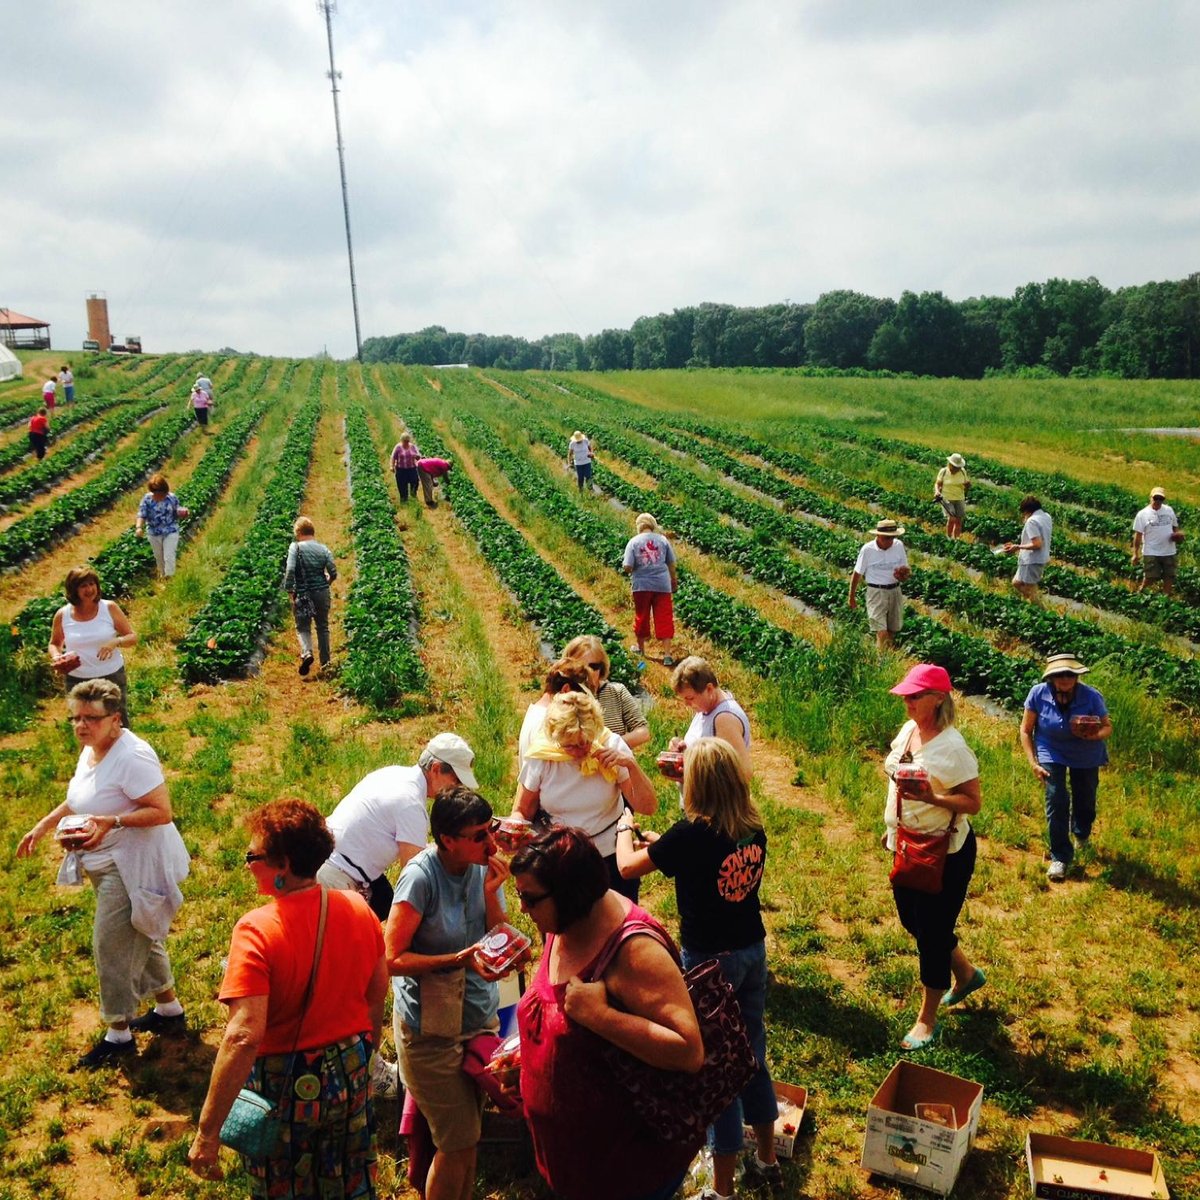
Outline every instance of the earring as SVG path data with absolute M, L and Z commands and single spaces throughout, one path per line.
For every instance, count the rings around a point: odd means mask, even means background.
M 285 877 L 281 872 L 275 875 L 273 882 L 276 891 L 282 891 L 286 882 Z

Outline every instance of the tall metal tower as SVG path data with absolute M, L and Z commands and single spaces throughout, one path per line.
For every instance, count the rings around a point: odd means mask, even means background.
M 344 214 L 356 343 L 356 357 L 360 363 L 362 359 L 362 346 L 351 230 L 344 148 L 340 120 L 338 80 L 342 77 L 335 67 L 332 30 L 332 15 L 336 8 L 336 0 L 317 0 L 317 8 L 324 14 L 327 31 L 330 70 L 326 72 L 331 84 Z

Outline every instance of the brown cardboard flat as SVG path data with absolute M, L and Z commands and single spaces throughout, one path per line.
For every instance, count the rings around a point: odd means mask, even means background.
M 1026 1156 L 1034 1195 L 1049 1200 L 1168 1200 L 1169 1194 L 1160 1162 L 1155 1153 L 1037 1133 L 1030 1133 L 1027 1138 Z
M 976 1136 L 983 1091 L 981 1084 L 901 1059 L 882 1082 L 868 1108 L 861 1167 L 944 1196 L 953 1188 L 962 1164 Z M 937 1122 L 918 1118 L 917 1105 L 936 1105 Z

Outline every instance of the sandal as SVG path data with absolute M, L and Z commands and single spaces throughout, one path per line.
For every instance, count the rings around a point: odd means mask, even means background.
M 938 1039 L 940 1032 L 940 1026 L 936 1023 L 928 1036 L 921 1038 L 914 1038 L 910 1033 L 903 1038 L 900 1044 L 900 1050 L 906 1052 L 913 1052 L 923 1050 L 931 1045 Z
M 972 977 L 961 989 L 952 988 L 944 993 L 941 1000 L 943 1006 L 957 1005 L 969 995 L 986 984 L 986 976 L 982 970 L 976 968 Z

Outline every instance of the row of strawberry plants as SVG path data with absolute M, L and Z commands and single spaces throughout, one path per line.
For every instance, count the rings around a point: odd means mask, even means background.
M 153 424 L 137 441 L 135 446 L 117 458 L 106 470 L 86 484 L 54 499 L 51 503 L 16 522 L 0 533 L 0 568 L 40 556 L 69 534 L 79 522 L 92 518 L 109 507 L 124 493 L 145 479 L 146 475 L 163 462 L 173 447 L 195 425 L 190 413 L 176 412 Z
M 191 511 L 191 517 L 180 526 L 180 552 L 202 527 L 224 489 L 234 466 L 243 455 L 253 433 L 273 403 L 273 397 L 259 397 L 268 373 L 264 370 L 261 378 L 244 389 L 250 399 L 249 405 L 227 424 L 215 438 L 188 480 L 178 488 L 179 501 Z M 147 538 L 137 536 L 132 525 L 120 534 L 89 560 L 101 579 L 105 596 L 118 599 L 128 596 L 136 586 L 152 576 L 157 566 Z M 18 644 L 41 645 L 48 641 L 53 614 L 62 603 L 62 593 L 57 592 L 30 601 L 12 621 L 11 627 Z M 299 362 L 289 364 L 275 391 L 285 394 Z
M 71 442 L 56 453 L 24 470 L 0 479 L 0 508 L 28 499 L 75 472 L 89 460 L 131 433 L 149 416 L 162 408 L 162 402 L 158 397 L 132 403 Z
M 81 400 L 68 407 L 57 409 L 52 422 L 50 442 L 52 446 L 68 430 L 85 423 L 104 412 L 139 399 L 145 399 L 160 392 L 168 385 L 161 381 L 151 392 L 141 387 L 117 394 L 101 396 L 88 401 Z M 0 449 L 0 472 L 10 469 L 32 453 L 24 432 L 13 441 Z
M 236 553 L 221 582 L 214 588 L 204 606 L 197 612 L 177 649 L 177 660 L 182 679 L 191 684 L 245 676 L 264 635 L 275 623 L 282 600 L 281 582 L 287 550 L 293 535 L 292 524 L 304 491 L 321 409 L 320 392 L 324 364 L 313 373 L 307 395 L 292 423 L 271 481 L 265 486 L 261 503 L 249 526 L 250 534 Z
M 635 418 L 629 425 L 671 448 L 687 454 L 743 484 L 779 500 L 787 509 L 801 511 L 852 528 L 862 525 L 864 513 L 728 455 L 706 440 Z M 1200 639 L 1200 608 L 1159 594 L 1140 594 L 1094 577 L 1051 565 L 1046 571 L 1042 585 L 1053 594 L 1139 621 L 1152 622 L 1176 634 Z M 888 512 L 908 523 L 905 542 L 909 547 L 940 558 L 949 559 L 995 579 L 1005 579 L 1012 573 L 1012 560 L 997 556 L 981 542 L 948 539 L 936 528 L 915 529 L 913 513 L 894 504 Z
M 1031 468 L 1015 467 L 973 453 L 972 462 L 975 471 L 996 483 L 1024 493 L 1033 493 L 1093 510 L 1100 514 L 1128 511 L 1131 515 L 1143 506 L 1145 501 L 1137 495 L 1115 484 L 1089 483 L 1058 472 L 1043 472 Z M 928 447 L 869 434 L 851 427 L 836 426 L 828 430 L 841 440 L 852 441 L 882 453 L 896 455 L 928 453 Z M 1193 519 L 1197 514 L 1187 507 L 1175 506 L 1181 521 Z
M 352 509 L 351 527 L 355 546 L 357 573 L 347 599 L 344 620 L 347 642 L 346 661 L 340 673 L 341 684 L 352 696 L 380 711 L 395 706 L 405 695 L 426 691 L 429 682 L 420 657 L 417 636 L 419 610 L 406 554 L 397 532 L 394 509 L 380 464 L 380 457 L 361 405 L 350 405 L 345 421 Z
M 478 545 L 483 556 L 520 605 L 527 619 L 538 629 L 543 639 L 557 652 L 576 635 L 591 634 L 600 638 L 610 658 L 612 678 L 631 687 L 640 687 L 637 669 L 623 646 L 620 632 L 610 625 L 599 611 L 582 599 L 551 565 L 539 556 L 522 535 L 483 497 L 465 471 L 457 470 L 444 478 L 445 491 L 455 516 Z M 405 412 L 406 424 L 426 455 L 449 457 L 446 447 L 423 411 Z
M 1058 614 L 1010 595 L 985 591 L 933 569 L 916 570 L 906 585 L 907 594 L 987 629 L 1001 629 L 1047 655 L 1066 648 L 1094 660 L 1117 654 L 1124 668 L 1145 677 L 1148 686 L 1188 701 L 1200 700 L 1200 663 L 1098 628 L 1094 623 Z M 671 490 L 711 505 L 761 536 L 792 544 L 848 573 L 852 568 L 863 538 L 840 533 L 779 513 L 768 505 L 736 496 L 697 477 L 695 473 L 663 461 L 646 443 L 635 444 L 611 427 L 592 425 L 601 430 L 605 442 Z M 815 586 L 806 569 L 798 572 L 792 564 L 764 561 L 764 554 L 752 552 L 747 568 L 764 581 L 803 589 L 806 593 Z M 742 562 L 745 548 L 726 546 L 722 553 L 732 553 Z M 845 582 L 840 580 L 834 586 L 841 592 Z
M 748 668 L 766 677 L 785 675 L 794 670 L 797 657 L 815 655 L 813 645 L 769 621 L 751 607 L 736 601 L 680 566 L 674 604 L 677 617 L 690 628 L 728 651 Z M 460 411 L 458 417 L 468 432 L 472 447 L 481 449 L 497 464 L 519 493 L 545 515 L 562 527 L 572 539 L 614 570 L 620 570 L 628 532 L 613 520 L 577 503 L 542 470 L 513 452 L 479 416 Z
M 920 520 L 936 535 L 937 553 L 995 577 L 1003 577 L 1009 569 L 1007 561 L 996 558 L 981 542 L 1001 543 L 1014 537 L 1018 530 L 1018 518 L 989 518 L 973 510 L 970 524 L 973 535 L 982 541 L 940 539 L 935 523 L 913 516 L 918 502 L 911 494 L 897 492 L 869 480 L 850 476 L 794 451 L 779 450 L 752 437 L 729 429 L 715 429 L 701 421 L 673 415 L 669 424 L 630 413 L 629 425 L 671 445 L 672 426 L 701 438 L 728 445 L 837 494 L 851 496 L 909 521 Z M 1183 602 L 1158 595 L 1135 594 L 1126 588 L 1058 567 L 1050 567 L 1044 580 L 1047 589 L 1068 599 L 1095 605 L 1135 619 L 1156 623 L 1168 631 L 1196 636 L 1195 604 L 1200 602 L 1200 576 L 1192 568 L 1181 568 L 1177 587 Z M 1097 541 L 1072 539 L 1056 526 L 1053 555 L 1084 569 L 1095 569 L 1129 580 L 1139 577 L 1126 550 Z M 613 403 L 605 397 L 604 404 L 610 411 Z

